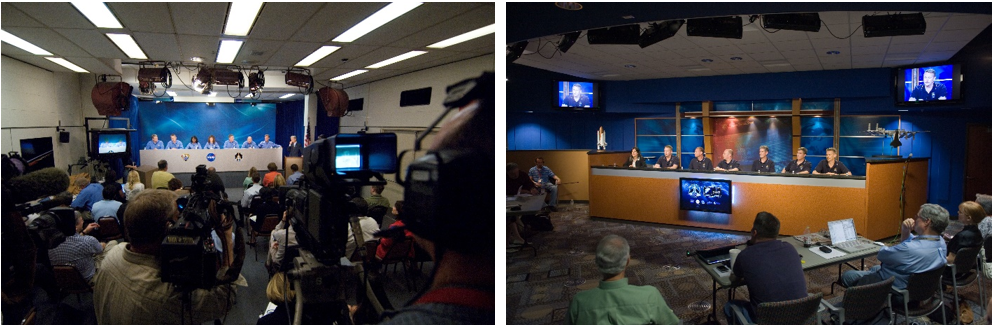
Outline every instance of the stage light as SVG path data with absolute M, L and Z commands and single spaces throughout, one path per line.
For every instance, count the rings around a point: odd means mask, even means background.
M 96 26 L 99 28 L 115 28 L 119 29 L 123 27 L 120 23 L 103 2 L 92 2 L 76 1 L 70 3 L 75 7 L 89 20 Z
M 426 51 L 410 51 L 410 52 L 396 56 L 392 58 L 376 63 L 366 67 L 366 68 L 371 69 L 375 69 L 383 67 L 389 65 L 411 58 L 427 53 Z
M 329 79 L 332 81 L 338 81 L 346 79 L 363 73 L 368 72 L 368 70 L 357 70 Z
M 224 34 L 228 35 L 243 36 L 247 36 L 264 2 L 247 1 L 231 2 L 227 21 L 225 27 Z
M 519 58 L 525 49 L 528 44 L 528 41 L 520 41 L 506 47 L 506 58 L 508 63 L 512 63 Z
M 649 27 L 640 35 L 639 42 L 639 47 L 644 48 L 674 36 L 682 26 L 684 24 L 684 20 L 673 20 L 671 21 L 666 21 L 659 23 L 650 23 Z
M 313 77 L 310 73 L 310 71 L 305 69 L 291 69 L 286 72 L 285 77 L 285 83 L 288 85 L 306 89 L 305 94 L 310 94 L 312 90 L 314 84 Z
M 205 67 L 201 67 L 195 76 L 192 80 L 192 85 L 194 90 L 202 94 L 208 94 L 212 91 L 213 80 L 212 75 L 209 69 Z
M 237 55 L 244 41 L 238 40 L 222 40 L 219 47 L 218 54 L 216 59 L 216 63 L 227 64 L 232 63 Z
M 252 72 L 248 74 L 248 84 L 251 95 L 259 94 L 262 88 L 265 84 L 265 76 L 263 70 L 259 70 L 256 72 Z M 245 96 L 249 97 L 250 95 Z
M 341 48 L 337 46 L 322 46 L 311 54 L 306 57 L 296 64 L 294 66 L 309 66 Z
M 88 73 L 90 72 L 62 58 L 49 57 L 45 57 L 46 59 L 69 69 L 76 72 L 81 73 Z
M 53 54 L 43 49 L 24 40 L 5 31 L 0 30 L 0 40 L 9 44 L 15 46 L 31 53 L 35 55 L 46 56 L 52 56 Z
M 566 53 L 573 45 L 581 34 L 581 31 L 577 31 L 575 32 L 567 33 L 562 35 L 561 41 L 557 44 L 558 49 L 563 53 Z
M 143 95 L 149 95 L 153 94 L 156 88 L 154 83 L 162 83 L 168 89 L 171 84 L 171 75 L 168 68 L 164 67 L 160 68 L 147 68 L 143 67 L 139 69 L 138 76 L 140 91 Z M 167 80 L 169 83 L 167 86 Z
M 107 37 L 116 44 L 118 48 L 130 58 L 137 59 L 147 59 L 147 57 L 143 50 L 141 49 L 130 35 L 117 33 L 106 33 Z
M 244 79 L 242 74 L 238 71 L 233 71 L 225 69 L 214 69 L 211 70 L 213 81 L 215 85 L 236 85 L 240 88 L 244 88 Z
M 451 38 L 430 45 L 426 48 L 433 48 L 440 49 L 490 34 L 495 33 L 495 26 L 496 25 L 492 24 L 487 26 L 479 28 Z
M 389 4 L 346 31 L 331 41 L 338 42 L 351 42 L 374 30 L 413 9 L 421 5 L 421 2 L 409 2 L 396 2 Z

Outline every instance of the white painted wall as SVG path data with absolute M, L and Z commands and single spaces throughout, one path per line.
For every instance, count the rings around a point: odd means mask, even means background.
M 20 139 L 52 137 L 56 168 L 66 170 L 70 163 L 74 163 L 81 157 L 86 157 L 86 138 L 83 127 L 82 100 L 81 90 L 87 89 L 86 99 L 89 100 L 89 88 L 82 88 L 82 78 L 89 75 L 48 71 L 8 57 L 0 57 L 0 121 L 0 150 L 5 154 L 11 151 L 20 151 Z M 58 133 L 55 128 L 60 122 L 70 133 L 70 142 L 65 144 L 59 143 Z M 22 127 L 47 127 L 24 129 Z M 96 115 L 95 108 L 92 115 Z

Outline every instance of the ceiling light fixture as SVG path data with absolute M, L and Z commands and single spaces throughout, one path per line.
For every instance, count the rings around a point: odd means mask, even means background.
M 341 48 L 342 47 L 336 46 L 323 46 L 318 49 L 300 61 L 294 66 L 309 66 L 322 59 L 332 53 Z
M 216 59 L 216 63 L 220 63 L 227 64 L 232 63 L 237 55 L 244 41 L 238 40 L 222 40 L 219 47 L 218 54 Z
M 294 94 L 286 94 L 284 95 L 279 97 L 280 99 L 284 99 L 294 96 Z
M 224 35 L 243 36 L 247 36 L 264 2 L 258 2 L 254 1 L 250 2 L 232 2 L 230 6 L 228 18 L 225 26 Z
M 119 29 L 123 27 L 120 23 L 103 2 L 93 3 L 95 2 L 76 1 L 70 3 L 78 10 L 92 23 L 99 28 L 114 28 Z
M 202 66 L 192 80 L 192 86 L 194 90 L 202 94 L 209 94 L 213 87 L 213 80 L 211 72 L 209 68 Z
M 62 58 L 48 57 L 44 57 L 48 60 L 67 68 L 73 71 L 80 73 L 88 73 L 90 72 Z
M 368 72 L 368 70 L 357 70 L 329 79 L 332 81 L 340 81 L 360 74 Z
M 48 56 L 52 56 L 53 54 L 43 49 L 24 40 L 5 31 L 0 30 L 0 40 L 9 44 L 15 46 L 31 53 L 35 55 Z
M 409 2 L 396 2 L 389 4 L 346 31 L 331 41 L 338 42 L 351 42 L 374 30 L 421 5 L 421 2 Z
M 106 36 L 123 52 L 132 59 L 147 59 L 147 57 L 143 50 L 139 47 L 133 38 L 129 34 L 113 33 L 106 33 Z
M 457 44 L 483 36 L 495 33 L 495 23 L 490 25 L 486 26 L 467 32 L 427 46 L 427 48 L 433 48 L 440 49 Z
M 390 65 L 401 61 L 421 55 L 427 53 L 426 51 L 411 51 L 394 57 L 371 65 L 366 67 L 368 69 L 375 69 Z
M 203 62 L 203 58 L 198 56 L 195 56 L 190 58 L 190 60 L 194 62 Z

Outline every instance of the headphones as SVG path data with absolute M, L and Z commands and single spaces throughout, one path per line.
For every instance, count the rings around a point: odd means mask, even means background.
M 494 197 L 493 193 L 495 152 L 482 152 L 482 147 L 472 148 L 447 148 L 431 151 L 416 160 L 408 167 L 406 180 L 400 180 L 400 170 L 396 179 L 405 186 L 405 225 L 407 229 L 443 248 L 460 252 L 478 252 L 494 248 L 495 223 L 493 219 Z M 494 72 L 485 72 L 479 77 L 462 81 L 447 88 L 447 97 L 443 104 L 447 109 L 415 141 L 415 151 L 419 151 L 421 141 L 452 109 L 464 107 L 479 99 L 476 116 L 488 116 L 492 123 L 477 127 L 461 127 L 461 130 L 472 128 L 493 130 L 495 89 Z M 495 131 L 481 132 L 493 136 Z M 471 118 L 468 124 L 482 118 Z

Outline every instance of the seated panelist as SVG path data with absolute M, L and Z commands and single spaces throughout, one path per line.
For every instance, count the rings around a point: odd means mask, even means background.
M 835 148 L 831 147 L 826 149 L 826 159 L 818 163 L 812 174 L 844 175 L 849 176 L 852 174 L 847 167 L 842 163 L 838 161 L 837 152 Z
M 175 134 L 171 134 L 170 136 L 171 140 L 166 145 L 166 149 L 183 149 L 184 147 L 182 143 L 183 142 L 178 141 L 176 136 Z
M 151 149 L 164 149 L 164 143 L 158 139 L 157 135 L 156 134 L 152 134 L 151 136 L 152 140 L 148 142 L 144 149 L 148 150 Z
M 187 149 L 202 149 L 202 147 L 197 137 L 196 136 L 192 136 L 186 148 Z
M 263 141 L 258 144 L 258 148 L 280 148 L 280 145 L 275 143 L 270 140 L 270 138 L 269 134 L 265 134 L 264 137 L 264 141 Z
M 740 165 L 737 160 L 732 159 L 733 149 L 725 149 L 723 153 L 723 160 L 717 164 L 714 170 L 717 171 L 739 171 Z
M 203 148 L 206 149 L 220 149 L 220 147 L 215 139 L 214 135 L 209 135 L 208 140 L 205 144 Z
M 796 159 L 789 162 L 783 170 L 782 173 L 807 174 L 811 172 L 811 162 L 807 161 L 805 157 L 809 151 L 805 147 L 801 147 L 797 149 L 796 155 Z
M 646 160 L 642 155 L 638 147 L 633 147 L 631 151 L 631 155 L 625 164 L 625 167 L 636 168 L 647 168 Z
M 761 145 L 759 151 L 760 159 L 755 161 L 752 165 L 751 172 L 756 172 L 775 173 L 775 168 L 774 162 L 770 160 L 767 156 L 769 152 L 769 148 L 765 145 Z
M 257 144 L 252 141 L 252 137 L 247 135 L 247 139 L 241 146 L 242 149 L 254 149 L 259 148 Z
M 681 164 L 680 157 L 673 155 L 673 147 L 667 144 L 664 148 L 664 155 L 658 158 L 656 162 L 653 167 L 655 168 L 674 169 L 681 169 Z
M 234 137 L 231 133 L 228 137 L 228 142 L 227 140 L 224 144 L 224 149 L 236 149 L 240 148 L 239 143 L 235 141 Z
M 694 153 L 695 157 L 690 160 L 689 166 L 689 170 L 702 171 L 709 171 L 713 170 L 712 160 L 705 156 L 703 147 L 696 147 Z

